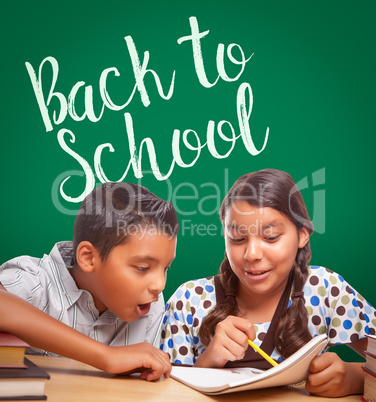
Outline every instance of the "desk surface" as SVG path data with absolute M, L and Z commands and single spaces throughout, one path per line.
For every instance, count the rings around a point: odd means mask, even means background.
M 282 387 L 233 393 L 220 396 L 206 396 L 172 379 L 165 379 L 150 383 L 135 376 L 116 376 L 106 373 L 84 364 L 70 359 L 54 357 L 27 356 L 33 361 L 49 373 L 51 377 L 46 383 L 45 393 L 48 398 L 48 402 L 88 402 L 147 401 L 161 401 L 165 402 L 174 401 L 247 401 L 251 400 L 262 401 L 282 400 L 291 401 L 301 401 L 305 399 L 310 402 L 319 401 L 360 401 L 360 394 L 336 399 L 310 396 L 304 389 L 291 389 L 287 387 Z

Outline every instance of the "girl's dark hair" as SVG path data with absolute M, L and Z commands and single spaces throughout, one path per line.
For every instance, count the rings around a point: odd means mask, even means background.
M 144 187 L 130 183 L 118 182 L 114 183 L 110 182 L 102 185 L 95 189 L 85 198 L 80 207 L 74 224 L 73 237 L 74 263 L 78 245 L 83 241 L 89 241 L 98 251 L 103 261 L 106 259 L 113 248 L 126 242 L 130 235 L 136 234 L 142 235 L 141 229 L 145 230 L 149 226 L 153 226 L 156 230 L 149 230 L 153 234 L 163 234 L 172 238 L 178 234 L 179 226 L 176 212 L 172 203 L 159 198 Z
M 290 175 L 282 171 L 271 169 L 267 169 L 247 174 L 240 177 L 234 184 L 222 202 L 220 213 L 220 217 L 223 227 L 227 210 L 236 200 L 244 200 L 253 206 L 273 208 L 281 213 L 293 223 L 299 232 L 305 226 L 310 236 L 313 232 L 313 226 L 310 220 L 305 203 L 298 188 Z M 312 337 L 308 329 L 308 318 L 303 297 L 292 298 L 291 306 L 283 312 L 279 320 L 275 336 L 275 345 L 280 354 L 285 358 L 292 354 L 309 341 Z M 230 315 L 238 315 L 239 312 L 236 299 L 238 284 L 238 279 L 232 270 L 226 254 L 220 267 L 221 283 L 225 291 L 225 301 L 216 305 L 215 307 L 203 321 L 199 334 L 200 340 L 204 345 L 208 345 L 215 332 L 216 325 Z M 291 272 L 293 276 L 293 292 L 303 291 L 303 287 L 308 275 L 307 264 L 311 257 L 310 245 L 309 240 L 303 248 L 298 250 Z

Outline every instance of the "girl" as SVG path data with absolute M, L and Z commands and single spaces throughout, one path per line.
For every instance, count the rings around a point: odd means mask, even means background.
M 282 171 L 267 169 L 239 177 L 223 201 L 220 212 L 220 218 L 224 228 L 226 253 L 217 276 L 188 282 L 179 287 L 166 306 L 161 349 L 169 353 L 171 361 L 175 363 L 194 364 L 201 367 L 232 367 L 247 366 L 267 369 L 272 366 L 249 346 L 246 340 L 251 339 L 275 360 L 280 361 L 294 353 L 314 336 L 324 333 L 328 334 L 329 346 L 345 342 L 359 353 L 366 349 L 366 334 L 375 334 L 376 312 L 340 275 L 322 267 L 306 265 L 311 257 L 309 236 L 314 232 L 302 196 L 290 175 Z M 334 353 L 324 353 L 312 360 L 306 390 L 317 395 L 333 397 L 363 392 L 363 374 L 360 363 L 345 363 Z

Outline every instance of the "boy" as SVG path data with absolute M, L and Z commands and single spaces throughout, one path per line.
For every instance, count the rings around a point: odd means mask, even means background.
M 167 355 L 151 345 L 158 335 L 160 322 L 164 309 L 162 291 L 165 285 L 167 269 L 175 257 L 178 223 L 176 213 L 172 204 L 157 197 L 145 188 L 129 183 L 106 183 L 96 189 L 85 198 L 79 210 L 74 224 L 73 241 L 57 243 L 50 254 L 40 259 L 22 256 L 9 261 L 0 267 L 0 331 L 14 333 L 37 349 L 32 349 L 32 353 L 45 353 L 41 349 L 81 361 L 112 373 L 141 371 L 141 377 L 150 381 L 170 374 L 171 366 Z

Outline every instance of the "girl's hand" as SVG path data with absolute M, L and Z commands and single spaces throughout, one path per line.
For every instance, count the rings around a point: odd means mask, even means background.
M 324 397 L 338 397 L 353 394 L 363 393 L 364 375 L 361 366 L 365 363 L 347 363 L 341 360 L 339 356 L 335 353 L 328 352 L 314 358 L 310 365 L 310 372 L 306 384 L 306 390 L 313 394 Z
M 225 320 L 217 324 L 215 334 L 207 348 L 197 361 L 195 366 L 217 368 L 222 367 L 229 361 L 239 360 L 243 358 L 248 347 L 248 339 L 254 340 L 256 336 L 253 324 L 242 318 L 234 316 L 228 316 Z
M 169 359 L 168 354 L 152 346 L 151 344 L 146 342 L 128 346 L 113 347 L 105 345 L 106 350 L 103 356 L 103 361 L 98 364 L 97 367 L 110 373 L 119 374 L 129 374 L 137 372 L 141 372 L 141 378 L 151 381 L 159 379 L 163 374 L 167 379 L 170 375 L 172 367 Z

